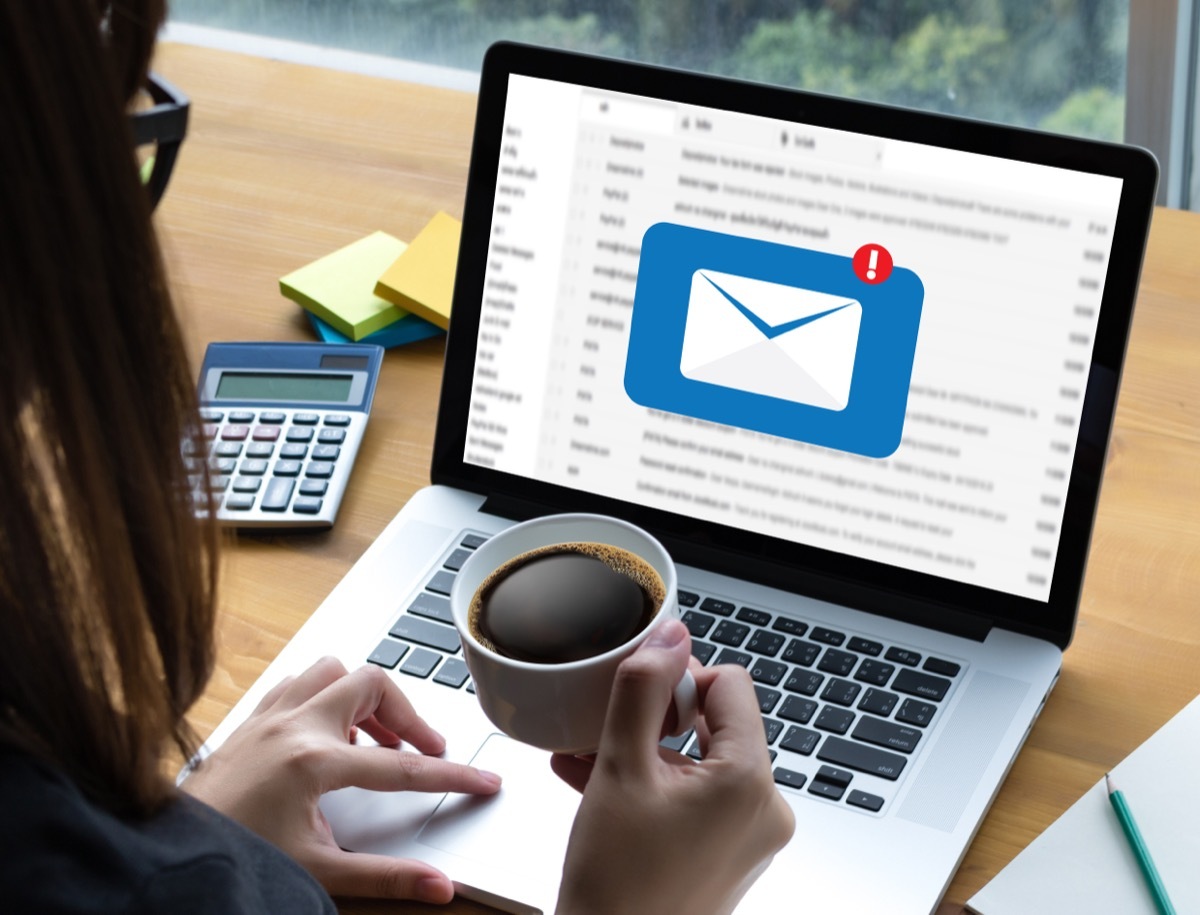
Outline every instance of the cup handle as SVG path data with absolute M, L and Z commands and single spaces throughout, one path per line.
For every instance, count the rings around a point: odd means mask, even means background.
M 696 683 L 690 670 L 685 669 L 684 673 L 674 688 L 673 693 L 673 702 L 676 714 L 677 725 L 673 732 L 670 736 L 679 736 L 694 726 L 698 710 L 698 696 Z

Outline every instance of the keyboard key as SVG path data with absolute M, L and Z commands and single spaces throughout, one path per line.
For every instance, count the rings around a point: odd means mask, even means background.
M 214 458 L 210 460 L 210 469 L 221 474 L 232 474 L 236 467 L 237 462 L 232 458 Z
M 804 635 L 808 628 L 807 624 L 787 617 L 777 617 L 771 626 L 775 630 L 789 635 L 800 636 Z
M 318 480 L 304 479 L 300 481 L 300 494 L 307 497 L 322 496 L 326 494 L 328 486 L 328 482 L 324 480 Z
M 885 657 L 886 660 L 910 666 L 915 666 L 921 659 L 921 654 L 917 652 L 896 647 L 892 647 L 887 650 Z
M 754 688 L 759 704 L 760 711 L 765 714 L 770 714 L 778 702 L 782 695 L 779 691 L 755 684 Z
M 426 592 L 423 592 L 417 596 L 409 606 L 407 612 L 413 614 L 438 621 L 449 625 L 453 625 L 449 599 Z
M 273 475 L 281 477 L 297 477 L 300 472 L 302 464 L 297 460 L 277 460 L 274 466 Z
M 706 636 L 709 630 L 715 621 L 715 617 L 692 610 L 688 610 L 682 615 L 681 619 L 693 637 L 697 638 Z
M 832 678 L 820 696 L 823 700 L 847 707 L 853 704 L 861 689 L 860 685 L 851 681 L 838 678 Z
M 286 442 L 295 443 L 307 443 L 311 441 L 313 437 L 313 430 L 309 428 L 301 428 L 293 427 L 288 429 L 286 436 Z
M 262 459 L 253 459 L 247 458 L 240 463 L 239 472 L 245 475 L 260 476 L 266 473 L 268 462 Z
M 427 646 L 448 653 L 457 653 L 460 649 L 460 640 L 457 632 L 454 628 L 404 613 L 395 623 L 389 633 L 392 637 Z
M 845 787 L 849 785 L 853 778 L 853 773 L 847 770 L 832 766 L 825 765 L 820 767 L 815 777 L 816 780 Z
M 808 788 L 808 793 L 823 797 L 833 801 L 837 801 L 841 799 L 845 792 L 845 787 L 843 786 L 814 779 L 810 784 Z
M 321 510 L 323 504 L 322 499 L 306 496 L 297 496 L 292 504 L 292 509 L 294 513 L 311 514 L 318 514 Z
M 228 418 L 231 423 L 247 424 L 253 422 L 255 414 L 249 411 L 231 411 Z
M 754 659 L 750 654 L 729 648 L 721 649 L 721 651 L 714 664 L 718 665 L 723 664 L 738 664 L 748 669 Z
M 247 438 L 250 431 L 250 427 L 246 425 L 227 425 L 222 429 L 220 438 L 224 441 L 244 442 Z
M 210 423 L 218 423 L 224 418 L 224 414 L 220 411 L 208 409 L 199 410 L 201 419 Z
M 811 667 L 821 650 L 820 646 L 810 642 L 803 641 L 799 639 L 793 639 L 784 650 L 781 659 L 806 667 Z
M 461 548 L 457 548 L 450 555 L 443 563 L 443 567 L 454 572 L 459 571 L 466 560 L 471 555 L 470 551 Z
M 336 461 L 340 454 L 340 446 L 328 444 L 319 444 L 313 447 L 312 456 L 313 460 L 328 461 Z
M 452 657 L 447 659 L 433 679 L 434 682 L 457 689 L 463 685 L 469 677 L 469 671 L 465 663 L 459 658 Z
M 339 445 L 345 442 L 346 434 L 346 430 L 338 428 L 322 428 L 317 435 L 317 441 L 322 444 L 333 445 Z
M 899 699 L 899 695 L 887 691 L 873 688 L 868 688 L 859 703 L 858 709 L 883 717 L 889 716 Z
M 778 685 L 788 670 L 787 665 L 777 662 L 761 658 L 754 661 L 749 668 L 753 680 L 758 683 L 762 683 L 772 686 Z
M 324 422 L 325 426 L 333 426 L 344 427 L 349 425 L 351 421 L 351 417 L 346 414 L 330 414 L 325 417 Z
M 850 639 L 846 646 L 848 650 L 869 655 L 873 657 L 877 656 L 883 651 L 883 646 L 881 643 L 855 636 Z
M 848 676 L 859 659 L 857 655 L 834 648 L 828 648 L 825 652 L 817 666 L 819 670 L 839 676 Z
M 767 612 L 747 607 L 743 607 L 738 612 L 736 616 L 737 620 L 756 626 L 765 626 L 769 624 L 771 620 L 771 614 Z
M 326 461 L 319 461 L 313 460 L 307 466 L 305 472 L 306 477 L 312 479 L 328 479 L 332 477 L 334 469 L 334 464 Z
M 309 412 L 297 413 L 292 417 L 295 424 L 309 426 L 316 425 L 320 418 L 318 414 Z
M 215 445 L 213 452 L 214 455 L 221 458 L 235 458 L 241 455 L 242 448 L 242 444 L 238 442 L 220 442 Z
M 814 627 L 809 637 L 814 641 L 835 646 L 839 646 L 845 641 L 846 637 L 844 633 L 823 627 Z
M 409 646 L 389 638 L 382 641 L 366 660 L 369 662 L 390 669 L 394 667 L 409 649 Z
M 300 443 L 286 443 L 280 446 L 279 456 L 284 459 L 295 460 L 301 460 L 307 456 L 308 446 Z
M 889 679 L 896 669 L 894 665 L 868 658 L 863 660 L 855 674 L 855 679 L 864 682 L 880 686 L 886 685 Z
M 459 544 L 466 549 L 475 550 L 489 539 L 486 535 L 474 534 L 466 534 Z
M 700 605 L 701 610 L 717 615 L 727 617 L 731 615 L 735 609 L 735 605 L 729 602 L 710 597 L 704 599 Z
M 716 646 L 693 638 L 691 641 L 691 653 L 702 666 L 707 665 L 716 650 Z
M 918 696 L 936 701 L 943 699 L 952 682 L 947 679 L 911 670 L 902 670 L 896 676 L 891 685 L 893 689 L 899 692 Z
M 851 769 L 893 780 L 899 777 L 907 761 L 905 757 L 873 747 L 834 736 L 829 736 L 823 743 L 817 755 L 820 760 Z
M 278 440 L 280 432 L 280 427 L 271 425 L 259 425 L 254 427 L 251 436 L 254 441 L 265 442 L 274 442 Z
M 806 756 L 811 755 L 820 740 L 821 735 L 814 731 L 794 725 L 789 728 L 779 746 L 784 749 Z
M 905 753 L 911 753 L 916 747 L 922 732 L 912 727 L 897 724 L 865 714 L 860 718 L 851 735 L 855 739 Z
M 807 780 L 807 776 L 801 773 L 782 767 L 776 767 L 773 771 L 773 776 L 775 783 L 795 789 L 801 789 Z
M 815 701 L 790 695 L 780 708 L 778 712 L 779 717 L 800 724 L 808 724 L 819 705 Z
M 932 704 L 913 699 L 906 699 L 901 705 L 896 714 L 896 720 L 922 727 L 927 727 L 932 720 L 938 706 Z
M 773 658 L 779 651 L 785 642 L 785 636 L 762 629 L 755 629 L 746 645 L 747 650 Z
M 822 708 L 813 725 L 822 730 L 838 734 L 844 734 L 848 731 L 856 716 L 854 712 L 848 710 L 827 705 Z
M 257 493 L 261 486 L 262 482 L 261 478 L 250 476 L 238 476 L 233 481 L 232 488 L 235 493 Z
M 778 737 L 783 727 L 782 723 L 773 719 L 764 717 L 763 720 L 765 735 L 767 745 L 771 745 Z
M 848 805 L 859 807 L 873 812 L 877 812 L 882 808 L 884 801 L 882 797 L 859 790 L 855 789 L 849 792 L 846 799 Z
M 733 647 L 739 647 L 751 631 L 749 626 L 727 620 L 721 620 L 708 637 L 715 642 Z
M 442 657 L 435 652 L 420 648 L 414 648 L 400 668 L 400 672 L 413 676 L 423 678 L 428 677 Z
M 252 442 L 246 445 L 245 453 L 248 458 L 270 458 L 274 451 L 274 445 L 270 443 L 258 442 Z
M 253 495 L 231 494 L 225 499 L 224 508 L 236 511 L 248 511 L 253 507 L 255 499 Z
M 960 665 L 954 662 L 934 657 L 928 657 L 923 665 L 923 669 L 932 673 L 949 677 L 953 677 L 957 676 L 961 669 Z
M 282 512 L 288 507 L 295 487 L 295 481 L 284 477 L 274 477 L 268 483 L 259 507 L 264 511 Z
M 265 411 L 259 414 L 259 422 L 269 424 L 280 424 L 284 422 L 286 418 L 286 414 L 282 412 L 272 411 Z
M 693 607 L 699 602 L 699 595 L 694 592 L 683 590 L 677 590 L 677 602 L 680 607 Z
M 455 575 L 449 571 L 439 570 L 429 581 L 426 586 L 427 590 L 446 596 L 449 596 Z
M 806 695 L 815 695 L 825 678 L 822 674 L 807 671 L 795 670 L 784 684 L 784 688 L 789 691 Z

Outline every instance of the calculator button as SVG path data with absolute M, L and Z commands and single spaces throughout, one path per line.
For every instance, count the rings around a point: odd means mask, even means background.
M 283 477 L 276 477 L 269 480 L 260 505 L 262 511 L 284 511 L 291 499 L 295 485 L 295 480 Z
M 236 511 L 243 511 L 251 509 L 254 503 L 254 497 L 250 495 L 230 494 L 226 499 L 224 505 L 225 509 Z
M 282 412 L 266 411 L 259 414 L 259 420 L 261 423 L 274 424 L 280 424 L 284 422 L 286 418 L 286 414 Z
M 220 442 L 216 444 L 213 453 L 219 457 L 232 458 L 237 457 L 241 454 L 242 446 L 240 442 Z
M 286 440 L 289 442 L 308 442 L 312 440 L 313 436 L 313 430 L 308 428 L 299 428 L 293 427 L 288 430 L 286 434 Z
M 330 414 L 325 417 L 324 424 L 328 426 L 349 426 L 351 419 L 350 415 L 343 414 Z
M 288 459 L 302 459 L 306 457 L 308 449 L 306 445 L 295 443 L 289 443 L 281 445 L 279 454 L 281 458 Z
M 293 424 L 310 426 L 318 423 L 320 418 L 317 413 L 296 413 L 293 417 Z
M 334 429 L 321 429 L 318 435 L 318 442 L 325 444 L 340 444 L 345 441 L 346 431 L 343 429 L 332 428 Z
M 217 475 L 210 478 L 210 487 L 213 492 L 223 492 L 229 487 L 230 477 L 226 475 Z
M 302 497 L 297 497 L 292 506 L 292 510 L 297 513 L 308 514 L 316 514 L 320 512 L 322 504 L 322 500 L 318 498 Z
M 323 496 L 327 493 L 328 483 L 324 480 L 305 479 L 300 481 L 300 494 L 303 496 Z
M 266 425 L 259 425 L 254 427 L 252 434 L 252 438 L 256 441 L 267 441 L 274 442 L 279 438 L 280 430 L 278 426 Z
M 269 458 L 272 454 L 274 449 L 274 445 L 270 443 L 256 442 L 251 442 L 246 447 L 246 456 L 254 458 Z
M 336 445 L 323 444 L 314 446 L 312 456 L 314 460 L 329 461 L 335 461 L 340 454 L 340 447 Z
M 273 472 L 275 476 L 282 477 L 295 477 L 299 475 L 302 466 L 300 461 L 294 460 L 280 460 L 275 463 Z
M 221 439 L 227 441 L 244 441 L 248 435 L 251 428 L 247 425 L 226 425 L 221 432 Z
M 231 411 L 228 418 L 230 423 L 237 423 L 246 424 L 253 422 L 255 414 L 249 411 Z
M 236 467 L 237 463 L 235 459 L 222 457 L 223 458 L 212 458 L 209 462 L 210 469 L 222 474 L 231 474 Z
M 215 410 L 203 409 L 200 412 L 200 416 L 203 421 L 214 423 L 220 423 L 224 417 L 223 412 Z
M 332 476 L 334 465 L 326 461 L 313 461 L 308 464 L 305 473 L 306 477 L 318 479 L 327 479 Z
M 254 493 L 258 492 L 262 482 L 260 478 L 252 476 L 239 476 L 234 479 L 232 486 L 235 493 Z
M 212 440 L 216 438 L 218 433 L 219 425 L 215 423 L 204 423 L 202 429 L 203 437 L 207 440 Z
M 252 476 L 260 476 L 266 473 L 268 462 L 262 459 L 252 459 L 248 458 L 242 461 L 239 469 L 242 474 Z

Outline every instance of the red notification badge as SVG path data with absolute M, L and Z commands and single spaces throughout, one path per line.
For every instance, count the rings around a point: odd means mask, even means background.
M 891 274 L 893 267 L 893 260 L 887 249 L 877 244 L 866 244 L 859 248 L 854 255 L 852 261 L 852 267 L 857 277 L 863 282 L 874 285 L 884 282 Z

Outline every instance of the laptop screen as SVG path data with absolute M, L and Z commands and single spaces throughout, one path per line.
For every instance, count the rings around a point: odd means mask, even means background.
M 1122 203 L 1145 177 L 1069 166 L 1036 147 L 1059 140 L 999 128 L 999 155 L 946 144 L 984 126 L 862 105 L 725 83 L 708 98 L 676 73 L 628 84 L 561 77 L 509 72 L 492 118 L 481 116 L 476 143 L 491 147 L 485 255 L 470 297 L 458 296 L 453 308 L 473 311 L 470 378 L 459 461 L 470 467 L 798 547 L 802 556 L 831 556 L 1035 602 L 1050 601 L 1090 392 L 1108 398 L 1098 448 L 1103 452 L 1132 296 L 1123 288 L 1115 355 L 1097 352 Z M 1042 156 L 1013 157 L 1014 136 Z M 1100 364 L 1107 366 L 1108 385 L 1095 385 Z

